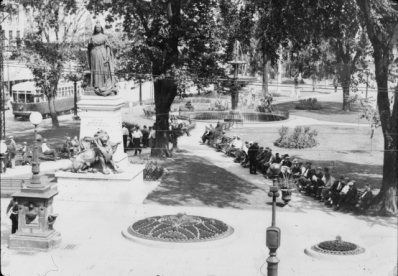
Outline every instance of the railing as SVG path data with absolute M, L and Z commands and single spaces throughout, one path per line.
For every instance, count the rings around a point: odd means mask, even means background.
M 257 122 L 276 121 L 280 121 L 285 120 L 289 118 L 289 111 L 277 111 L 270 113 L 266 113 L 251 111 L 253 112 L 247 111 L 243 111 L 239 112 L 240 118 L 245 122 Z M 201 120 L 217 120 L 221 121 L 228 118 L 230 115 L 230 111 L 179 111 L 180 116 L 186 116 L 192 119 Z

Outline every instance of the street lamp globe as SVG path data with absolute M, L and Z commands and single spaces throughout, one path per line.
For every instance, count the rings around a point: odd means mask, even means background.
M 41 123 L 43 118 L 41 113 L 37 112 L 32 112 L 29 118 L 30 122 L 34 125 L 36 126 L 40 124 Z

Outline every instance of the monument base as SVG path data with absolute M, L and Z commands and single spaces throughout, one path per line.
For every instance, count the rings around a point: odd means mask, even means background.
M 27 251 L 29 250 L 42 251 L 46 252 L 56 248 L 60 247 L 61 243 L 61 234 L 57 231 L 54 230 L 46 236 L 39 235 L 37 236 L 31 234 L 29 235 L 22 233 L 18 233 L 10 235 L 8 244 L 10 249 L 17 250 L 22 250 Z
M 106 131 L 109 136 L 109 141 L 113 143 L 120 143 L 116 151 L 113 155 L 113 159 L 118 166 L 123 170 L 128 166 L 128 158 L 124 151 L 122 127 L 122 114 L 121 109 L 125 106 L 125 101 L 119 96 L 112 96 L 104 97 L 92 95 L 87 92 L 91 89 L 86 89 L 85 94 L 77 104 L 81 111 L 79 115 L 81 119 L 80 130 L 80 139 L 87 137 L 92 137 L 100 130 Z
M 116 203 L 137 204 L 141 204 L 152 190 L 156 188 L 156 184 L 144 183 L 143 176 L 144 165 L 129 165 L 124 173 L 106 175 L 99 173 L 88 173 L 84 174 L 80 173 L 62 172 L 63 171 L 56 172 L 58 190 L 60 192 L 56 199 L 71 201 L 82 201 L 103 202 Z

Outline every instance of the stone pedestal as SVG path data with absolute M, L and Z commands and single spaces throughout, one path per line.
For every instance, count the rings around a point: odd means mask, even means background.
M 25 186 L 18 192 L 12 195 L 13 199 L 18 201 L 18 231 L 10 236 L 9 245 L 10 249 L 23 250 L 29 250 L 48 251 L 61 245 L 61 236 L 59 232 L 53 229 L 53 225 L 57 217 L 57 215 L 53 213 L 53 197 L 59 193 L 55 186 L 49 186 L 33 187 Z
M 81 119 L 80 132 L 80 140 L 86 136 L 93 137 L 98 130 L 103 130 L 108 133 L 111 142 L 115 143 L 120 142 L 116 152 L 113 156 L 114 162 L 123 170 L 128 164 L 127 154 L 124 153 L 123 137 L 122 130 L 122 115 L 121 108 L 125 105 L 125 101 L 119 96 L 112 96 L 104 97 L 91 94 L 89 89 L 88 89 L 77 104 L 81 111 L 79 115 Z
M 104 175 L 101 173 L 91 173 L 83 174 L 67 172 L 56 172 L 57 184 L 60 194 L 57 198 L 59 199 L 73 201 L 83 201 L 104 202 L 115 203 L 138 204 L 142 203 L 152 188 L 150 184 L 143 183 L 143 175 L 144 165 L 130 165 L 124 173 Z

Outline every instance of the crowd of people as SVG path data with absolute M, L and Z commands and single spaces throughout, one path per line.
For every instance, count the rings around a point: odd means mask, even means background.
M 331 175 L 330 167 L 318 167 L 314 168 L 310 162 L 301 162 L 296 158 L 291 161 L 289 154 L 280 155 L 278 152 L 274 154 L 271 148 L 259 146 L 258 142 L 248 141 L 242 142 L 240 135 L 234 135 L 231 139 L 227 136 L 218 122 L 216 129 L 210 125 L 202 136 L 201 144 L 212 144 L 217 151 L 224 152 L 226 156 L 234 157 L 235 162 L 246 168 L 249 167 L 250 174 L 257 174 L 258 170 L 266 178 L 271 177 L 270 166 L 275 163 L 280 164 L 280 178 L 296 186 L 299 192 L 312 197 L 320 202 L 324 203 L 327 207 L 346 212 L 351 212 L 354 206 L 362 210 L 367 210 L 370 206 L 373 196 L 370 186 L 366 183 L 363 193 L 359 193 L 355 179 L 351 181 L 348 177 L 340 176 L 337 180 Z

